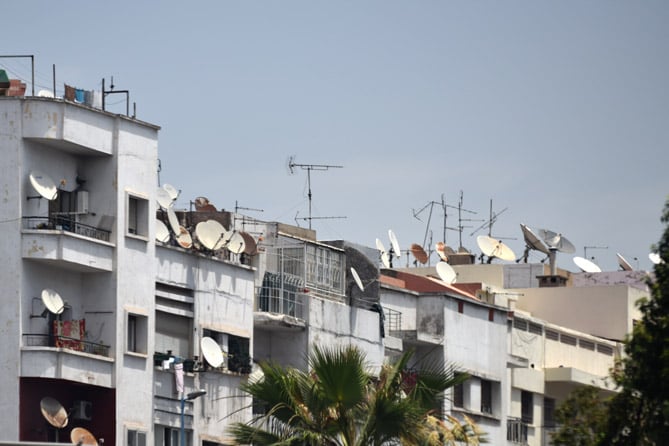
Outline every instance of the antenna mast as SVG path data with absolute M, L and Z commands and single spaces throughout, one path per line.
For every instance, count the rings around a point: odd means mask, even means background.
M 463 200 L 463 191 L 460 191 L 460 196 L 459 201 L 457 207 L 449 205 L 443 203 L 443 195 L 442 198 L 442 204 L 444 211 L 444 240 L 445 238 L 446 229 L 457 230 L 459 233 L 459 248 L 463 248 L 462 241 L 462 232 L 465 227 L 472 227 L 461 224 L 465 221 L 483 221 L 479 219 L 462 219 L 462 211 L 472 214 L 477 214 L 476 212 L 462 208 Z M 458 209 L 458 226 L 455 228 L 446 226 L 446 220 L 447 214 L 446 209 L 447 207 L 456 208 Z
M 308 189 L 309 211 L 309 218 L 302 218 L 309 220 L 309 229 L 312 229 L 312 225 L 311 223 L 313 219 L 317 219 L 317 217 L 312 217 L 312 197 L 311 182 L 310 178 L 312 170 L 319 171 L 326 171 L 332 168 L 341 168 L 344 166 L 338 165 L 310 164 L 298 164 L 293 161 L 295 157 L 291 156 L 288 161 L 288 166 L 290 174 L 294 174 L 294 168 L 298 167 L 302 169 L 307 171 L 308 181 Z M 319 217 L 320 219 L 329 218 L 346 218 L 344 217 Z

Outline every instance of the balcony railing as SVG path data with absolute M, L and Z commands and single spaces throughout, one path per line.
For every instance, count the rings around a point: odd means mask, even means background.
M 60 335 L 38 334 L 23 334 L 24 346 L 35 347 L 58 347 L 87 353 L 100 356 L 109 357 L 110 346 L 106 345 L 82 340 L 70 337 Z
M 384 307 L 385 323 L 386 332 L 390 333 L 397 332 L 401 331 L 402 327 L 402 313 L 398 311 L 388 308 Z
M 53 215 L 49 217 L 43 217 L 31 216 L 23 217 L 24 225 L 24 229 L 35 229 L 62 230 L 103 241 L 109 242 L 111 231 L 84 224 L 78 222 L 68 216 L 60 215 Z
M 528 424 L 523 422 L 519 419 L 507 419 L 507 441 L 513 444 L 524 445 L 528 445 Z

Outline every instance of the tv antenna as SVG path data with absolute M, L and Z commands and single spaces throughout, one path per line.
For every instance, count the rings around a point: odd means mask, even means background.
M 295 174 L 294 169 L 298 167 L 307 171 L 308 187 L 309 213 L 309 217 L 305 217 L 300 219 L 309 221 L 309 229 L 312 229 L 312 220 L 317 219 L 326 219 L 347 218 L 345 217 L 312 217 L 312 202 L 311 177 L 311 171 L 326 171 L 332 168 L 341 168 L 344 166 L 336 165 L 312 164 L 301 164 L 295 163 L 295 156 L 289 156 L 287 163 L 289 174 Z M 294 220 L 298 220 L 297 215 Z
M 588 258 L 587 254 L 587 250 L 590 249 L 608 249 L 608 246 L 584 246 L 584 256 L 583 256 L 585 259 L 591 260 L 595 258 L 593 257 L 590 259 Z
M 493 212 L 493 201 L 491 198 L 490 203 L 490 207 L 489 220 L 488 220 L 472 232 L 469 236 L 472 236 L 480 230 L 487 228 L 488 230 L 488 237 L 492 237 L 492 228 L 498 217 L 508 209 L 508 207 L 505 208 L 498 213 Z M 494 237 L 500 240 L 503 239 L 511 239 L 515 240 L 515 238 L 509 237 Z
M 457 230 L 459 233 L 459 248 L 463 248 L 462 239 L 462 233 L 464 228 L 472 226 L 464 226 L 462 222 L 484 221 L 479 219 L 462 219 L 462 212 L 466 212 L 472 214 L 477 214 L 476 212 L 462 208 L 463 200 L 463 191 L 460 191 L 460 196 L 459 201 L 457 207 L 449 205 L 444 205 L 444 240 L 445 238 L 445 229 Z M 458 211 L 458 226 L 455 228 L 446 226 L 446 207 L 456 208 Z

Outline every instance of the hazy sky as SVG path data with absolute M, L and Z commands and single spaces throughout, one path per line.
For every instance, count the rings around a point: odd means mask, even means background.
M 56 65 L 57 95 L 62 95 L 63 83 L 86 89 L 100 89 L 103 77 L 118 90 L 128 89 L 137 109 L 137 118 L 163 127 L 159 134 L 160 180 L 183 190 L 176 207 L 186 208 L 196 196 L 206 196 L 219 208 L 243 207 L 263 210 L 245 212 L 258 219 L 308 225 L 307 172 L 298 168 L 292 177 L 285 166 L 289 155 L 299 164 L 343 165 L 343 169 L 311 172 L 313 217 L 347 217 L 311 221 L 320 239 L 345 239 L 373 247 L 377 236 L 388 246 L 387 230 L 393 228 L 403 249 L 432 236 L 432 246 L 443 238 L 443 211 L 440 202 L 457 207 L 462 190 L 466 219 L 462 233 L 463 245 L 478 254 L 475 230 L 489 219 L 490 199 L 498 216 L 491 235 L 502 238 L 520 257 L 525 246 L 519 224 L 562 232 L 576 247 L 575 255 L 592 257 L 605 270 L 617 270 L 617 251 L 635 266 L 649 270 L 648 251 L 661 235 L 660 215 L 669 191 L 669 9 L 667 1 L 473 1 L 385 1 L 157 2 L 24 1 L 4 3 L 1 54 L 34 54 L 37 90 L 52 87 L 52 64 Z M 0 64 L 14 75 L 30 79 L 30 59 L 0 59 Z M 124 97 L 112 94 L 109 110 L 125 113 Z M 578 272 L 570 254 L 558 254 L 558 265 Z M 447 227 L 458 226 L 457 209 L 447 207 Z M 446 243 L 457 248 L 460 233 L 447 229 Z M 417 220 L 411 211 L 426 207 Z

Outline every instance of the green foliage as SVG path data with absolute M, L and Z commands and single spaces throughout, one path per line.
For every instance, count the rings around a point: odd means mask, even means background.
M 669 263 L 669 203 L 667 202 L 661 220 L 667 227 L 656 249 L 663 262 L 654 267 L 654 279 L 648 280 L 652 298 L 639 301 L 642 319 L 635 327 L 625 346 L 626 357 L 621 361 L 614 374 L 614 378 L 622 391 L 613 399 L 610 406 L 609 421 L 602 444 L 613 445 L 665 445 L 669 437 Z
M 229 431 L 237 443 L 263 445 L 373 446 L 400 442 L 407 445 L 479 444 L 484 435 L 470 419 L 460 424 L 457 419 L 440 420 L 432 410 L 439 405 L 444 391 L 467 377 L 455 378 L 451 367 L 427 367 L 407 380 L 406 371 L 412 352 L 405 353 L 395 362 L 383 366 L 377 378 L 368 372 L 363 354 L 356 347 L 340 348 L 315 348 L 309 355 L 309 372 L 283 367 L 269 362 L 260 364 L 264 376 L 258 380 L 246 383 L 242 387 L 266 413 L 255 417 L 248 423 L 235 423 Z M 441 443 L 433 443 L 436 437 Z
M 606 402 L 600 397 L 598 388 L 593 387 L 584 387 L 576 390 L 562 403 L 556 411 L 556 419 L 559 425 L 559 429 L 551 435 L 552 444 L 556 446 L 597 446 L 602 439 L 608 411 Z

